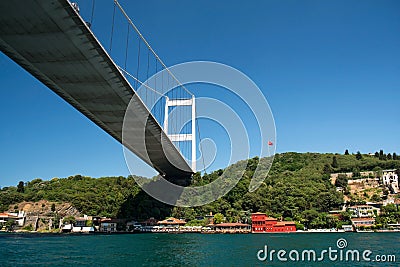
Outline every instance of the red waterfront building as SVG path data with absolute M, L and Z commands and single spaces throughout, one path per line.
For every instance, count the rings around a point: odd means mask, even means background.
M 276 232 L 294 232 L 296 231 L 296 227 L 294 222 L 292 221 L 284 221 L 280 222 L 275 218 L 269 217 L 264 213 L 258 212 L 252 214 L 252 233 Z

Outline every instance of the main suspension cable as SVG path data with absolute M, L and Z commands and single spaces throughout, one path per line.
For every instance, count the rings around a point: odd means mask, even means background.
M 129 42 L 129 36 L 130 28 L 130 24 L 128 24 L 127 33 L 126 44 L 125 59 L 124 68 L 127 69 L 127 60 L 128 56 Z
M 94 14 L 95 4 L 95 0 L 92 0 L 92 8 L 91 12 L 90 25 L 91 27 L 93 24 Z
M 141 42 L 139 38 L 138 41 L 138 54 L 137 63 L 136 76 L 139 82 L 139 76 L 140 60 L 140 52 Z M 136 82 L 136 89 L 135 87 L 136 91 L 138 89 L 138 85 Z
M 111 36 L 110 37 L 110 54 L 112 50 L 113 34 L 114 30 L 115 16 L 116 6 L 116 2 L 114 1 L 113 13 L 112 20 Z
M 122 7 L 118 1 L 119 0 L 114 0 L 115 5 L 117 6 L 128 21 L 132 26 L 135 31 L 136 31 L 138 35 L 143 41 L 156 58 L 167 71 L 177 82 L 179 86 L 181 86 L 189 95 L 193 96 L 193 95 L 190 91 L 186 89 L 184 85 L 180 83 L 178 79 L 175 76 L 164 63 L 161 59 L 152 48 L 150 45 L 130 18 Z
M 138 79 L 133 75 L 131 74 L 123 68 L 117 65 L 118 69 L 133 79 L 138 83 L 146 88 L 159 95 L 163 97 L 167 97 L 166 96 L 158 92 L 158 91 L 144 83 Z

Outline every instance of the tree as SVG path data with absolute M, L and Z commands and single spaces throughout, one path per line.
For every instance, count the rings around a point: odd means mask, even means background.
M 349 153 L 348 149 L 346 149 L 344 154 L 347 155 L 349 155 Z
M 376 193 L 372 195 L 371 200 L 373 202 L 380 202 L 381 200 L 381 199 Z
M 332 162 L 331 166 L 334 168 L 338 168 L 338 164 L 336 156 L 333 156 Z
M 380 150 L 379 155 L 379 159 L 382 160 L 386 160 L 386 155 L 385 155 L 383 150 Z
M 22 181 L 20 181 L 17 186 L 17 192 L 22 193 L 24 193 L 25 189 L 24 186 L 24 182 Z
M 360 169 L 358 167 L 354 167 L 353 170 L 353 177 L 360 177 L 361 176 L 360 173 Z
M 389 204 L 387 205 L 382 207 L 382 212 L 383 210 L 384 214 L 388 214 L 392 213 L 397 212 L 397 208 L 395 204 Z
M 313 210 L 305 210 L 302 214 L 303 219 L 304 217 L 304 224 L 308 227 L 306 228 L 310 228 L 312 222 L 317 219 L 319 214 L 316 210 L 312 209 Z
M 14 220 L 8 220 L 5 225 L 8 232 L 9 231 L 13 231 L 14 229 L 14 227 L 16 224 Z
M 340 202 L 340 200 L 336 194 L 336 196 L 332 194 L 329 192 L 320 192 L 316 197 L 316 205 L 319 211 L 323 211 L 328 212 L 330 209 L 338 206 Z
M 392 158 L 394 159 L 392 160 L 397 160 L 398 158 L 397 154 L 394 152 Z
M 377 158 L 379 158 L 379 153 L 377 152 L 376 151 L 374 157 Z
M 223 214 L 219 213 L 218 213 L 214 215 L 214 224 L 218 224 L 223 222 L 224 218 Z
M 360 151 L 357 151 L 356 158 L 357 160 L 361 160 L 362 158 L 362 153 L 361 155 Z
M 56 209 L 55 203 L 52 203 L 51 207 L 51 211 L 54 212 Z
M 74 216 L 69 216 L 63 219 L 63 224 L 73 224 L 77 221 L 76 220 Z
M 328 164 L 325 164 L 323 170 L 324 174 L 331 174 L 333 170 L 332 171 L 332 167 Z
M 344 211 L 340 213 L 339 218 L 341 221 L 350 222 L 352 214 L 352 212 L 348 211 Z
M 387 159 L 390 160 L 392 159 L 392 156 L 389 152 L 387 155 Z
M 335 186 L 338 187 L 346 188 L 348 184 L 348 179 L 346 175 L 344 174 L 339 174 L 335 182 Z

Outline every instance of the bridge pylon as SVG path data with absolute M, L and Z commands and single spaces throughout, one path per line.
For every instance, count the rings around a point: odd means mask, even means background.
M 164 131 L 171 140 L 173 142 L 178 142 L 191 141 L 191 167 L 194 173 L 196 172 L 196 125 L 195 102 L 195 98 L 193 95 L 192 98 L 184 99 L 170 99 L 166 97 L 165 111 L 164 122 Z M 168 129 L 169 119 L 169 107 L 174 107 L 174 106 L 178 107 L 179 106 L 191 106 L 191 133 L 186 133 L 182 134 L 178 133 L 169 133 Z

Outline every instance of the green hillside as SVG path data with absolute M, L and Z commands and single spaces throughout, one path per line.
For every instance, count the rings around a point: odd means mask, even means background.
M 330 182 L 329 177 L 331 172 L 355 172 L 394 168 L 400 169 L 400 159 L 366 155 L 348 155 L 308 153 L 285 153 L 276 155 L 271 170 L 259 189 L 252 193 L 248 191 L 249 183 L 259 160 L 255 158 L 248 161 L 246 170 L 241 180 L 229 193 L 219 200 L 203 206 L 192 208 L 182 208 L 172 207 L 159 202 L 150 197 L 139 188 L 133 177 L 114 177 L 92 178 L 79 175 L 63 178 L 55 178 L 49 181 L 44 181 L 37 179 L 11 187 L 5 187 L 0 190 L 0 211 L 7 210 L 15 204 L 24 201 L 38 201 L 42 199 L 57 202 L 70 202 L 80 211 L 85 214 L 141 220 L 151 217 L 162 219 L 168 216 L 173 216 L 193 221 L 196 217 L 211 213 L 222 213 L 228 221 L 248 221 L 250 213 L 258 211 L 266 212 L 270 215 L 300 222 L 310 227 L 330 227 L 337 223 L 326 213 L 332 209 L 338 208 L 343 203 L 343 195 L 337 192 L 334 186 Z M 193 185 L 207 184 L 220 176 L 223 170 L 219 170 L 202 177 L 198 174 L 194 176 Z M 244 162 L 240 162 L 228 167 L 233 170 Z

